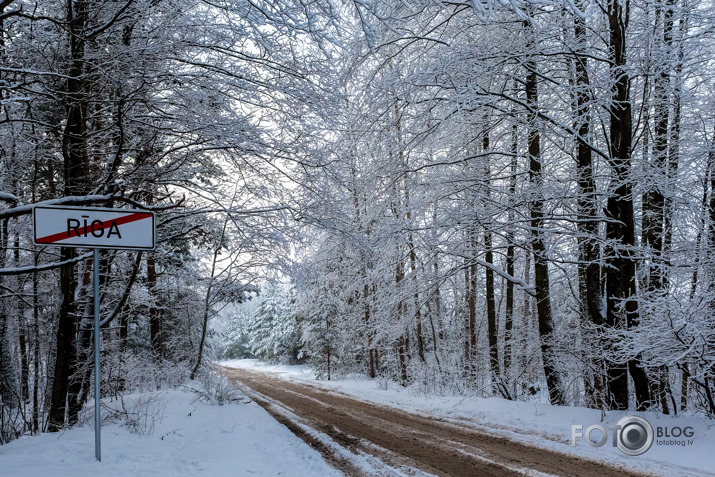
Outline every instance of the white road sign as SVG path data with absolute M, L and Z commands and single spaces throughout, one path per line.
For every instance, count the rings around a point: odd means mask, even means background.
M 118 209 L 83 207 L 45 206 L 35 206 L 33 212 L 34 243 L 42 245 L 46 245 L 93 248 L 129 249 L 150 250 L 155 248 L 154 232 L 155 226 L 155 217 L 152 212 L 130 209 Z

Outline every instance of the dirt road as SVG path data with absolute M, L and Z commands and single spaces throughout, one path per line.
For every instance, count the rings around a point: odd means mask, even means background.
M 537 448 L 473 428 L 467 424 L 461 425 L 409 413 L 393 408 L 361 401 L 305 384 L 282 380 L 267 374 L 242 369 L 224 368 L 229 378 L 277 419 L 324 455 L 331 464 L 347 475 L 422 475 L 426 473 L 444 476 L 474 476 L 478 477 L 527 475 L 538 476 L 589 476 L 608 477 L 639 476 L 626 470 L 590 460 L 582 460 L 553 451 Z

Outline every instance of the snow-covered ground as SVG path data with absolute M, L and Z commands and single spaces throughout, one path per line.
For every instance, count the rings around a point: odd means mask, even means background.
M 562 452 L 611 463 L 657 475 L 676 476 L 715 476 L 715 421 L 691 416 L 665 416 L 650 412 L 644 413 L 609 411 L 602 416 L 600 411 L 579 407 L 563 407 L 534 402 L 514 402 L 496 398 L 451 397 L 423 395 L 413 389 L 406 389 L 385 381 L 373 380 L 357 376 L 330 381 L 316 381 L 311 370 L 304 366 L 283 366 L 269 365 L 256 360 L 234 360 L 221 363 L 226 366 L 251 369 L 273 373 L 285 379 L 309 382 L 320 387 L 355 396 L 364 400 L 385 404 L 411 411 L 455 421 L 466 421 L 475 426 L 483 426 L 491 431 L 539 446 L 553 448 Z M 628 456 L 612 445 L 611 436 L 603 447 L 590 447 L 582 437 L 577 438 L 575 447 L 571 446 L 572 425 L 583 425 L 582 432 L 595 423 L 602 426 L 614 425 L 626 415 L 636 415 L 646 418 L 655 430 L 668 428 L 670 433 L 691 428 L 694 436 L 665 439 L 656 437 L 651 448 L 641 456 Z M 595 430 L 591 440 L 598 440 L 599 433 Z M 680 443 L 674 445 L 663 442 L 674 440 Z
M 61 433 L 22 438 L 0 447 L 0 477 L 75 477 L 206 476 L 217 477 L 256 476 L 336 476 L 341 474 L 328 466 L 320 455 L 270 416 L 255 403 L 234 403 L 221 406 L 196 400 L 196 395 L 188 391 L 173 390 L 138 396 L 153 401 L 138 424 L 146 430 L 154 429 L 152 433 L 144 435 L 130 432 L 125 425 L 110 424 L 102 429 L 102 462 L 96 462 L 94 454 L 94 430 L 88 425 Z

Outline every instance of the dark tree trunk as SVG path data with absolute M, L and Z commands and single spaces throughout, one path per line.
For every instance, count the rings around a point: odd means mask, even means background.
M 406 334 L 407 330 L 399 335 L 398 344 L 398 362 L 400 381 L 402 386 L 407 386 L 409 379 L 408 371 L 407 367 L 409 359 L 409 340 Z M 397 255 L 398 258 L 395 270 L 395 283 L 399 294 L 400 292 L 401 284 L 404 278 L 404 273 L 401 252 L 401 247 L 397 246 Z M 403 326 L 404 310 L 404 301 L 400 298 L 397 304 L 397 320 L 398 326 Z M 397 210 L 395 205 L 393 212 Z
M 680 149 L 679 145 L 680 137 L 682 81 L 682 67 L 684 54 L 683 47 L 683 42 L 679 42 L 673 68 L 674 72 L 672 84 L 672 118 L 669 137 L 668 158 L 668 180 L 670 185 L 677 179 L 680 155 Z M 665 199 L 664 226 L 664 251 L 669 252 L 672 241 L 674 205 L 674 196 L 671 192 Z M 687 33 L 686 28 L 687 23 L 681 19 L 679 36 L 683 38 Z M 675 0 L 667 0 L 667 4 L 670 15 L 674 15 L 675 5 Z M 673 38 L 672 32 L 668 38 L 669 50 L 675 53 L 673 46 Z M 665 264 L 669 265 L 669 258 L 666 254 L 664 258 Z M 669 21 L 672 29 L 673 20 L 672 16 Z M 673 190 L 672 184 L 670 190 Z
M 664 292 L 668 289 L 671 249 L 673 228 L 674 202 L 674 183 L 677 179 L 679 164 L 679 149 L 681 114 L 681 83 L 683 50 L 680 42 L 674 64 L 674 77 L 672 83 L 672 119 L 670 123 L 668 142 L 667 180 L 669 193 L 665 196 L 663 219 L 663 232 L 662 259 L 664 267 Z M 677 414 L 678 408 L 674 400 L 668 379 L 669 369 L 664 366 L 660 368 L 660 377 L 659 390 L 661 394 L 661 407 L 666 413 L 668 397 L 669 396 L 672 403 L 673 412 Z M 674 0 L 668 0 L 666 3 L 664 40 L 669 53 L 676 54 L 673 42 Z M 686 24 L 681 21 L 681 29 Z
M 439 277 L 439 260 L 436 252 L 432 264 L 433 275 L 432 278 L 435 289 L 431 299 L 427 301 L 429 317 L 429 322 L 431 330 L 433 346 L 433 355 L 439 371 L 441 372 L 441 363 L 439 358 L 440 340 L 443 339 L 443 333 L 441 311 L 441 303 Z
M 439 257 L 438 253 L 435 253 L 433 265 L 434 280 L 436 288 L 434 294 L 434 311 L 437 321 L 438 337 L 440 341 L 444 339 L 444 326 L 442 314 L 442 302 L 441 291 Z M 436 227 L 436 212 L 433 216 L 433 223 Z M 437 348 L 437 343 L 435 340 L 435 351 Z M 434 242 L 436 245 L 437 241 L 435 238 Z
M 50 402 L 48 432 L 57 432 L 64 427 L 69 379 L 75 360 L 74 352 L 76 340 L 75 334 L 76 314 L 76 307 L 74 299 L 74 294 L 77 285 L 74 272 L 74 266 L 66 265 L 60 268 L 60 287 L 62 298 L 59 311 L 59 320 L 55 344 L 56 350 L 56 355 Z M 61 248 L 61 257 L 63 261 L 75 258 L 74 249 L 68 248 Z
M 33 300 L 33 338 L 34 342 L 33 355 L 33 378 L 32 401 L 33 408 L 32 413 L 32 430 L 33 434 L 37 434 L 40 430 L 40 406 L 39 389 L 40 367 L 40 357 L 41 359 L 40 346 L 41 341 L 40 337 L 39 298 L 38 273 L 33 273 L 32 278 Z M 39 263 L 39 254 L 34 252 L 34 264 L 36 267 Z
M 650 256 L 646 276 L 646 291 L 653 300 L 664 294 L 667 286 L 664 257 L 665 211 L 665 192 L 669 187 L 667 182 L 668 170 L 669 116 L 670 112 L 669 87 L 670 87 L 669 62 L 664 60 L 668 57 L 672 41 L 672 10 L 668 8 L 664 11 L 661 5 L 657 3 L 655 11 L 657 27 L 663 21 L 663 42 L 660 46 L 661 58 L 660 72 L 655 76 L 654 87 L 654 117 L 655 115 L 653 154 L 648 172 L 647 183 L 650 187 L 644 195 L 642 209 L 642 243 Z M 653 397 L 659 401 L 664 414 L 669 414 L 667 395 L 668 385 L 668 369 L 664 365 L 655 370 Z
M 592 151 L 588 144 L 591 134 L 591 118 L 589 110 L 589 95 L 588 60 L 586 56 L 579 54 L 584 50 L 587 32 L 584 18 L 574 16 L 574 34 L 576 41 L 577 54 L 573 60 L 576 95 L 576 116 L 575 129 L 578 133 L 577 156 L 578 199 L 579 259 L 579 291 L 581 303 L 580 307 L 582 322 L 592 324 L 598 327 L 603 326 L 603 317 L 601 313 L 599 246 L 598 198 L 593 173 Z M 586 389 L 590 389 L 589 406 L 599 408 L 603 407 L 605 396 L 604 376 L 600 373 L 603 368 L 602 358 L 588 358 L 593 377 L 593 383 L 586 383 Z M 583 377 L 587 382 L 590 378 L 588 374 Z
M 626 67 L 626 19 L 628 14 L 622 2 L 610 0 L 607 12 L 609 24 L 609 57 L 611 64 L 612 98 L 610 108 L 610 164 L 612 171 L 612 180 L 616 185 L 607 202 L 607 212 L 609 219 L 606 228 L 606 237 L 610 244 L 606 273 L 606 287 L 607 303 L 606 326 L 619 329 L 630 329 L 638 325 L 638 306 L 635 299 L 636 289 L 636 267 L 633 251 L 635 244 L 635 234 L 632 190 L 630 174 L 632 131 L 632 117 L 630 97 L 630 80 Z M 647 375 L 641 366 L 640 359 L 637 357 L 629 360 L 626 367 L 614 361 L 608 363 L 611 405 L 612 409 L 628 409 L 628 372 L 630 372 L 636 390 L 636 407 L 641 411 L 650 400 L 650 391 Z
M 374 342 L 374 333 L 371 327 L 371 315 L 369 299 L 370 299 L 369 288 L 367 281 L 367 274 L 364 272 L 364 278 L 365 282 L 363 289 L 364 322 L 365 324 L 368 343 L 369 375 L 372 379 L 377 376 L 376 369 Z
M 414 240 L 411 232 L 408 236 L 409 257 L 410 261 L 410 268 L 412 276 L 412 283 L 414 290 L 413 296 L 415 309 L 414 314 L 416 322 L 416 333 L 418 356 L 421 362 L 426 362 L 425 353 L 421 307 L 419 300 L 419 285 L 417 277 L 417 258 Z M 410 218 L 412 213 L 408 213 L 408 221 Z
M 88 6 L 86 1 L 79 0 L 74 2 L 67 2 L 68 41 L 70 45 L 71 62 L 66 87 L 66 93 L 68 97 L 67 116 L 63 137 L 63 156 L 64 162 L 65 196 L 84 195 L 89 191 L 89 167 L 86 146 L 86 118 L 87 102 L 84 75 L 84 37 Z M 60 268 L 60 279 L 61 299 L 56 340 L 56 354 L 50 406 L 48 430 L 52 432 L 59 431 L 64 425 L 67 402 L 76 401 L 78 395 L 68 395 L 70 376 L 77 370 L 78 364 L 75 352 L 76 338 L 75 334 L 77 310 L 75 295 L 77 284 L 74 264 L 68 264 Z M 76 256 L 73 248 L 61 248 L 61 261 L 69 261 Z M 70 420 L 76 419 L 70 415 Z
M 498 344 L 498 333 L 496 317 L 496 305 L 494 285 L 494 271 L 489 265 L 485 269 L 485 278 L 486 282 L 485 286 L 487 317 L 487 329 L 489 348 L 489 356 L 490 372 L 493 379 L 496 380 L 495 385 L 499 386 L 501 379 L 501 375 Z M 485 262 L 493 266 L 492 234 L 490 222 L 486 222 L 484 231 Z M 488 156 L 485 156 L 484 171 L 485 190 L 484 195 L 489 203 L 491 183 L 490 182 L 491 170 Z M 490 148 L 488 131 L 485 131 L 482 142 L 482 146 L 483 152 L 487 152 Z
M 29 403 L 29 353 L 27 335 L 28 337 L 28 324 L 25 315 L 25 302 L 23 298 L 17 300 L 18 333 L 20 358 L 20 399 L 23 404 Z M 20 267 L 20 239 L 19 233 L 15 235 L 13 257 L 14 267 Z M 19 294 L 24 295 L 24 281 L 19 278 L 16 282 L 16 289 Z
M 670 83 L 667 61 L 656 75 L 653 88 L 654 98 L 653 102 L 655 122 L 653 133 L 653 151 L 652 160 L 649 165 L 647 182 L 649 186 L 643 198 L 642 215 L 642 245 L 647 248 L 651 258 L 646 277 L 646 289 L 650 294 L 662 292 L 665 285 L 663 254 L 664 222 L 665 218 L 665 197 L 664 192 L 667 188 L 667 160 L 670 104 L 668 91 Z M 663 17 L 663 44 L 661 48 L 661 52 L 669 47 L 672 42 L 672 12 L 663 12 L 661 5 L 656 5 L 656 24 Z
M 14 407 L 19 404 L 17 397 L 16 374 L 12 358 L 8 327 L 9 316 L 7 312 L 7 308 L 6 299 L 0 300 L 0 400 L 7 405 Z M 4 268 L 7 263 L 7 257 L 6 253 L 8 246 L 8 219 L 4 219 L 0 224 L 0 268 Z M 4 277 L 0 277 L 0 285 L 4 285 Z
M 120 300 L 113 313 L 114 317 L 118 317 L 118 321 L 119 349 L 123 352 L 126 348 L 126 343 L 128 335 L 128 307 L 127 302 L 139 271 L 141 265 L 141 261 L 144 253 L 140 250 L 136 255 L 129 281 Z
M 498 334 L 496 318 L 496 305 L 494 285 L 494 270 L 487 266 L 485 271 L 486 281 L 486 285 L 485 289 L 486 295 L 488 336 L 490 363 L 490 370 L 493 376 L 497 377 L 501 376 L 497 335 Z M 493 264 L 493 256 L 491 238 L 491 233 L 487 232 L 484 237 L 486 250 L 485 257 L 485 261 L 490 264 Z
M 90 364 L 92 344 L 92 337 L 93 333 L 88 321 L 85 320 L 78 323 L 85 328 L 79 331 L 78 336 L 78 344 L 79 352 L 75 359 L 76 364 L 73 371 L 68 388 L 67 417 L 67 425 L 71 427 L 77 423 L 79 415 L 89 392 L 91 375 L 93 368 Z
M 512 346 L 514 297 L 514 283 L 510 280 L 506 280 L 505 305 L 504 340 L 504 375 L 508 374 L 510 368 L 512 363 Z M 506 254 L 506 273 L 510 276 L 514 276 L 514 244 L 508 244 Z
M 477 282 L 477 268 L 475 263 L 469 263 L 465 269 L 465 278 L 467 315 L 465 347 L 465 369 L 469 379 L 474 379 L 476 372 L 476 356 L 477 334 L 476 318 L 477 312 L 476 308 Z M 469 233 L 470 237 L 469 242 L 475 250 L 476 248 L 476 241 L 471 237 L 472 233 Z
M 151 295 L 155 301 L 149 308 L 149 313 L 150 335 L 152 350 L 156 359 L 160 359 L 163 355 L 163 351 L 161 335 L 161 315 L 158 304 L 160 298 L 157 286 L 157 282 L 156 263 L 153 254 L 149 253 L 146 257 L 147 281 L 147 286 Z
M 561 376 L 555 365 L 551 342 L 554 329 L 550 298 L 550 288 L 548 260 L 546 256 L 546 248 L 543 236 L 544 218 L 544 202 L 541 196 L 543 189 L 543 184 L 539 129 L 537 124 L 538 98 L 538 91 L 536 63 L 530 58 L 526 63 L 527 74 L 525 86 L 527 104 L 529 108 L 528 119 L 529 128 L 528 135 L 529 175 L 531 186 L 530 204 L 531 245 L 534 257 L 534 281 L 539 331 L 544 371 L 551 403 L 556 404 L 563 404 L 564 400 Z M 531 24 L 527 22 L 527 28 L 531 28 Z
M 714 131 L 711 142 L 711 150 L 708 156 L 708 163 L 710 167 L 709 174 L 709 182 L 710 194 L 706 212 L 708 216 L 709 222 L 707 233 L 707 244 L 706 248 L 707 252 L 705 259 L 706 266 L 707 288 L 707 292 L 710 297 L 715 290 L 715 152 L 712 148 L 715 144 L 715 133 Z
M 20 397 L 23 403 L 29 403 L 29 355 L 27 335 L 28 330 L 24 315 L 24 306 L 18 303 L 18 315 L 22 321 L 19 325 L 19 347 L 21 362 L 21 378 Z
M 512 362 L 512 345 L 514 298 L 514 281 L 506 279 L 506 293 L 504 335 L 504 372 L 507 376 Z M 509 223 L 506 235 L 507 246 L 506 255 L 506 272 L 510 277 L 514 276 L 515 268 L 515 248 L 514 244 L 515 234 L 513 222 L 515 218 L 513 207 L 509 208 L 508 219 Z M 509 190 L 509 194 L 512 198 L 516 196 L 516 179 L 517 165 L 518 143 L 518 127 L 515 122 L 512 128 L 512 142 L 511 149 L 512 155 L 510 167 Z
M 408 378 L 407 365 L 407 349 L 408 343 L 405 335 L 403 334 L 399 336 L 398 351 L 399 366 L 400 378 L 400 383 L 403 387 L 407 387 L 409 376 Z

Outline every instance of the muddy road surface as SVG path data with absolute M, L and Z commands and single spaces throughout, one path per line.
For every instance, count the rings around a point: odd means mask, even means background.
M 282 380 L 269 374 L 244 369 L 222 368 L 230 380 L 278 420 L 318 451 L 335 467 L 348 476 L 381 475 L 423 475 L 488 477 L 493 476 L 592 476 L 605 477 L 644 476 L 619 467 L 566 455 L 555 451 L 535 447 L 469 426 L 409 413 L 395 408 L 362 401 L 307 384 Z

